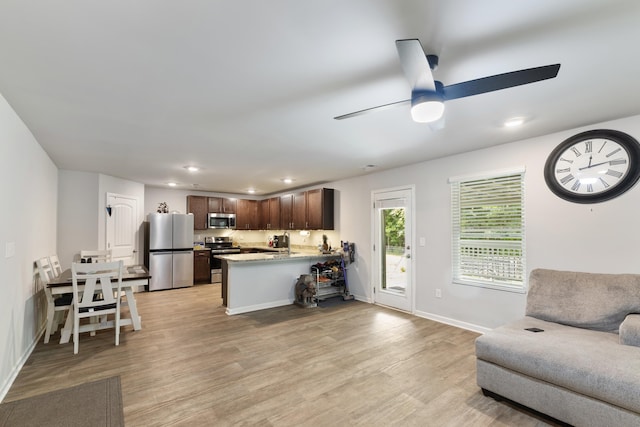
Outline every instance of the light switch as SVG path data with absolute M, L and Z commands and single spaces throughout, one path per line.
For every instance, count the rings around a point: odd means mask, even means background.
M 426 241 L 425 237 L 420 237 L 419 240 L 419 246 L 425 247 L 424 246 L 426 245 Z
M 9 258 L 14 256 L 15 254 L 15 242 L 7 242 L 5 246 L 5 258 Z

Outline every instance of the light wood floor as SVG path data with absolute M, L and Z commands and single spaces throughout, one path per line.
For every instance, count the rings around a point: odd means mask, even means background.
M 94 337 L 80 335 L 80 354 L 73 356 L 73 344 L 59 345 L 55 336 L 49 344 L 39 343 L 5 398 L 6 402 L 114 375 L 121 377 L 126 426 L 213 426 L 240 425 L 273 426 L 332 426 L 353 425 L 376 426 L 540 426 L 549 424 L 526 413 L 483 396 L 475 382 L 474 333 L 377 306 L 355 301 L 332 307 L 309 309 L 292 306 L 227 317 L 221 304 L 219 285 L 201 285 L 191 288 L 136 294 L 144 328 L 136 333 L 129 327 L 124 328 L 119 348 L 113 345 L 113 331 L 101 331 Z

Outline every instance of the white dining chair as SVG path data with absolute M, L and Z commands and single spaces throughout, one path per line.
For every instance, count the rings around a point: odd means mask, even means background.
M 61 274 L 63 270 L 62 268 L 58 257 L 57 254 L 54 254 L 49 256 L 49 260 L 54 276 L 57 277 Z
M 101 262 L 99 263 L 106 262 L 112 262 L 112 252 L 109 248 L 109 250 L 82 250 L 80 254 L 80 258 L 86 262 L 92 263 Z
M 96 330 L 115 327 L 115 345 L 119 346 L 120 330 L 120 314 L 123 267 L 123 261 L 93 263 L 72 263 L 73 311 L 73 332 L 74 354 L 78 354 L 79 346 L 79 333 L 84 332 L 95 332 Z M 80 319 L 93 318 L 99 321 L 84 324 L 80 324 Z M 107 320 L 106 316 L 114 314 L 114 320 Z M 94 297 L 99 294 L 99 298 Z M 116 282 L 115 288 L 113 282 Z
M 71 308 L 72 298 L 72 294 L 65 294 L 58 297 L 54 298 L 49 287 L 47 285 L 55 276 L 49 257 L 42 257 L 35 262 L 38 270 L 38 274 L 44 286 L 44 291 L 47 302 L 47 307 L 46 326 L 44 336 L 44 343 L 48 343 L 51 336 L 57 331 L 58 327 L 63 320 L 66 314 Z

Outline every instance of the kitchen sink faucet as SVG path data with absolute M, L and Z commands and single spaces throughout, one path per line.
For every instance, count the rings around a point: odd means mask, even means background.
M 291 249 L 290 234 L 288 231 L 284 231 L 283 233 L 283 237 L 287 236 L 286 237 L 287 247 L 287 252 L 289 256 L 291 253 Z

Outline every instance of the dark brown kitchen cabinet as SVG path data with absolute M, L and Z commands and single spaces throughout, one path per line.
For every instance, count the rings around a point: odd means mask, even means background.
M 280 204 L 280 198 L 276 197 L 269 199 L 269 218 L 270 220 L 269 225 L 269 229 L 282 229 L 281 225 L 280 212 L 281 211 Z
M 194 270 L 193 274 L 194 278 L 194 284 L 198 284 L 211 283 L 210 250 L 194 250 Z
M 293 194 L 292 219 L 292 224 L 291 229 L 298 230 L 307 229 L 307 197 L 306 192 L 301 192 Z
M 314 190 L 286 195 L 280 198 L 281 225 L 283 229 L 303 230 L 304 229 L 315 229 L 334 230 L 334 189 L 321 188 Z
M 236 228 L 239 230 L 254 230 L 259 229 L 258 205 L 258 201 L 254 200 L 238 199 L 236 210 Z
M 307 197 L 306 201 L 307 205 L 307 220 L 306 229 L 313 229 L 334 230 L 334 189 L 321 188 L 307 191 Z
M 258 202 L 258 215 L 259 219 L 258 224 L 260 229 L 265 230 L 270 230 L 270 211 L 269 213 L 270 199 L 265 199 Z
M 208 211 L 208 201 L 206 196 L 196 196 L 189 195 L 187 198 L 187 213 L 192 213 L 194 216 L 194 230 L 204 230 L 208 229 L 207 217 Z
M 280 212 L 281 228 L 287 230 L 301 230 L 305 228 L 306 216 L 306 192 L 300 192 L 286 195 L 280 197 Z
M 275 198 L 265 199 L 258 202 L 259 207 L 258 211 L 259 217 L 259 228 L 265 230 L 276 230 L 281 229 L 280 220 L 280 198 L 276 197 Z
M 208 212 L 213 213 L 236 213 L 237 207 L 237 199 L 230 198 L 216 197 L 208 197 Z
M 293 228 L 292 226 L 293 216 L 292 218 L 293 198 L 293 194 L 288 194 L 280 197 L 280 216 L 281 228 L 285 230 L 289 230 Z

